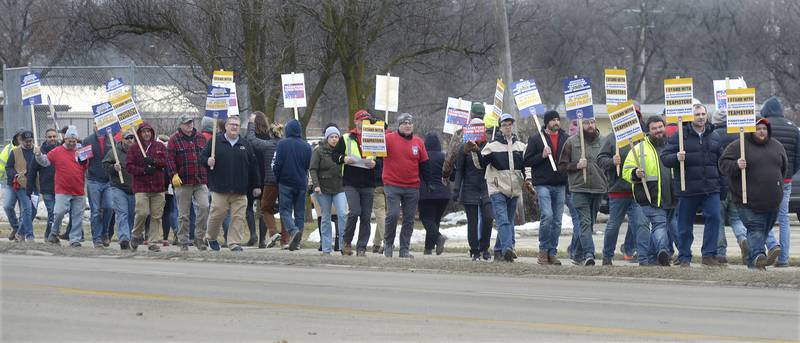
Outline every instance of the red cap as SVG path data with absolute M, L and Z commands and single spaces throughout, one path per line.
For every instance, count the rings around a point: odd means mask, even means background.
M 370 118 L 371 116 L 366 110 L 362 109 L 360 109 L 354 113 L 354 119 L 355 121 L 359 121 Z

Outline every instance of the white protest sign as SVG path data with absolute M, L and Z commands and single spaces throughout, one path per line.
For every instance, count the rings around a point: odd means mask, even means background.
M 456 131 L 469 123 L 470 116 L 471 102 L 466 100 L 448 97 L 443 132 L 450 134 L 454 134 Z
M 281 74 L 284 108 L 293 108 L 306 107 L 307 105 L 304 78 L 304 73 L 300 73 L 296 74 Z
M 726 89 L 736 89 L 747 88 L 746 83 L 742 77 L 737 79 L 719 80 L 713 80 L 714 91 L 715 107 L 716 111 L 723 111 L 727 110 L 727 100 Z
M 376 86 L 375 97 L 375 109 L 381 111 L 394 112 L 398 112 L 399 96 L 399 77 L 395 77 L 387 75 L 376 75 L 375 88 Z

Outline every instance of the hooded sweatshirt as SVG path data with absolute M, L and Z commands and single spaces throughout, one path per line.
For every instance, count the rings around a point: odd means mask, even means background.
M 747 160 L 746 175 L 746 183 L 750 185 L 746 204 L 742 203 L 741 172 L 737 162 L 740 156 L 740 141 L 733 142 L 725 149 L 719 161 L 719 168 L 722 173 L 730 177 L 730 188 L 733 201 L 739 206 L 744 206 L 756 212 L 776 212 L 783 197 L 782 181 L 786 177 L 788 169 L 787 158 L 783 147 L 776 139 L 768 138 L 766 142 L 757 142 L 752 134 L 745 134 L 745 155 Z
M 450 199 L 451 196 L 449 188 L 441 182 L 443 171 L 443 167 L 445 160 L 445 153 L 442 152 L 441 144 L 438 135 L 434 133 L 428 133 L 425 137 L 425 146 L 429 159 L 427 165 L 428 165 L 432 186 L 429 191 L 426 186 L 420 186 L 419 200 L 440 199 Z
M 763 105 L 761 111 L 761 116 L 768 119 L 770 123 L 772 133 L 769 137 L 778 141 L 784 146 L 788 161 L 788 175 L 784 182 L 790 182 L 793 175 L 800 171 L 800 132 L 795 124 L 784 116 L 784 110 L 782 105 L 777 98 L 771 96 Z
M 137 134 L 148 157 L 152 159 L 156 168 L 155 172 L 149 175 L 145 174 L 145 164 L 141 149 L 137 147 L 128 151 L 127 159 L 125 168 L 132 176 L 132 189 L 134 193 L 156 193 L 165 192 L 167 189 L 166 175 L 164 169 L 167 168 L 166 153 L 166 145 L 156 141 L 155 131 L 148 123 L 144 122 L 137 128 Z M 146 141 L 141 137 L 144 130 L 151 130 L 153 134 L 150 140 Z
M 290 120 L 285 127 L 286 138 L 279 141 L 273 162 L 273 171 L 275 175 L 277 183 L 300 189 L 306 189 L 308 182 L 307 178 L 312 152 L 311 147 L 301 136 L 301 128 L 300 123 L 296 120 Z

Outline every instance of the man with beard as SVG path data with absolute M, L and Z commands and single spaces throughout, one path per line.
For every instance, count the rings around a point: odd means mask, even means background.
M 659 156 L 666 144 L 666 123 L 661 116 L 649 117 L 646 123 L 648 134 L 644 141 L 634 145 L 632 153 L 628 154 L 624 162 L 622 177 L 632 185 L 633 198 L 640 206 L 642 212 L 650 226 L 649 253 L 643 256 L 640 250 L 640 261 L 644 261 L 646 265 L 657 263 L 661 266 L 669 266 L 670 262 L 668 228 L 674 224 L 672 213 L 675 205 L 675 197 L 672 190 L 672 171 L 664 165 Z M 641 181 L 645 180 L 652 199 L 648 200 L 644 190 L 645 184 Z
M 733 200 L 738 207 L 740 216 L 747 230 L 747 239 L 749 243 L 748 267 L 756 269 L 763 269 L 767 266 L 775 263 L 775 258 L 769 258 L 766 254 L 766 239 L 777 219 L 779 207 L 783 197 L 783 181 L 788 175 L 788 160 L 784 147 L 775 139 L 771 137 L 771 126 L 768 119 L 763 118 L 756 121 L 756 132 L 745 135 L 744 143 L 740 140 L 732 143 L 725 149 L 719 162 L 719 167 L 722 173 L 730 177 L 731 192 Z M 757 191 L 747 193 L 747 203 L 743 204 L 743 197 L 741 185 L 742 170 L 746 170 L 746 183 L 750 185 L 757 185 Z M 779 245 L 770 250 L 770 255 L 778 256 L 782 249 Z M 740 155 L 740 144 L 744 144 L 746 160 Z
M 24 131 L 20 137 L 20 145 L 12 149 L 7 161 L 5 168 L 7 177 L 7 186 L 11 201 L 5 203 L 4 209 L 8 218 L 14 217 L 15 203 L 18 202 L 20 209 L 20 221 L 17 227 L 15 239 L 19 242 L 29 241 L 34 243 L 34 237 L 32 220 L 34 215 L 34 212 L 30 197 L 31 192 L 37 188 L 37 182 L 28 183 L 27 172 L 29 164 L 34 160 L 34 154 L 33 133 L 30 131 Z M 35 150 L 39 151 L 38 145 Z
M 593 227 L 602 197 L 607 188 L 606 176 L 598 163 L 598 156 L 602 147 L 602 140 L 594 119 L 583 119 L 582 124 L 583 135 L 585 140 L 583 146 L 586 150 L 585 158 L 581 157 L 580 135 L 576 134 L 567 140 L 559 158 L 558 170 L 567 172 L 569 188 L 573 196 L 573 202 L 579 217 L 580 225 L 580 230 L 575 230 L 573 236 L 570 254 L 574 263 L 578 265 L 591 266 L 595 265 L 595 249 L 592 236 Z M 586 170 L 587 178 L 583 177 L 583 170 Z
M 162 221 L 167 183 L 164 169 L 167 168 L 165 145 L 156 141 L 155 130 L 145 121 L 135 130 L 144 149 L 128 149 L 126 164 L 124 169 L 132 175 L 132 189 L 135 199 L 134 224 L 130 246 L 133 251 L 137 250 L 138 246 L 145 242 L 145 232 L 149 240 L 148 250 L 152 252 L 160 251 L 158 244 L 158 233 L 162 227 Z M 149 215 L 149 227 L 145 227 Z
M 54 220 L 55 188 L 55 169 L 51 166 L 47 167 L 43 167 L 34 162 L 30 164 L 28 172 L 28 183 L 33 185 L 38 179 L 39 187 L 39 193 L 44 202 L 47 212 L 47 221 L 45 235 L 45 239 L 49 236 Z M 58 134 L 55 129 L 51 128 L 46 131 L 46 141 L 42 143 L 40 150 L 42 154 L 47 154 L 59 145 L 58 138 Z

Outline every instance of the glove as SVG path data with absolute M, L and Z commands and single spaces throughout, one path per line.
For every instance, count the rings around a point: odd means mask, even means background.
M 426 183 L 426 188 L 427 192 L 432 193 L 434 191 L 434 187 L 432 183 Z
M 155 165 L 155 161 L 150 157 L 144 157 L 144 159 L 143 160 L 145 165 L 149 165 L 153 166 Z
M 177 188 L 182 186 L 182 181 L 179 175 L 179 174 L 175 173 L 171 180 L 173 187 L 173 188 Z
M 469 154 L 474 151 L 478 152 L 478 145 L 473 141 L 469 141 L 465 144 L 464 148 L 464 152 L 465 154 Z
M 144 169 L 145 176 L 146 175 L 150 175 L 156 172 L 157 170 L 157 168 L 155 166 L 151 165 L 146 165 Z

